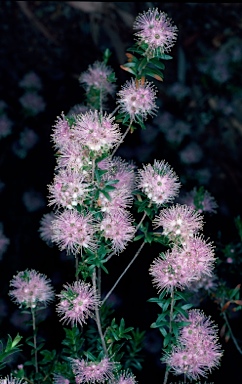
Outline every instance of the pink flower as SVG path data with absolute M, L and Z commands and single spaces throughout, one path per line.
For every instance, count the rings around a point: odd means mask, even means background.
M 129 191 L 132 192 L 134 188 L 135 184 L 135 167 L 133 163 L 129 162 L 126 161 L 119 157 L 114 157 L 113 159 L 107 158 L 106 158 L 98 163 L 98 166 L 100 169 L 107 170 L 107 173 L 104 174 L 103 179 L 104 181 L 109 180 L 115 180 L 119 181 L 114 185 L 117 188 L 124 188 Z
M 189 283 L 188 290 L 191 292 L 199 292 L 201 289 L 212 292 L 213 290 L 214 292 L 218 285 L 217 283 L 218 279 L 216 275 L 214 274 L 210 275 L 203 275 L 199 280 L 193 281 L 190 285 Z
M 217 329 L 209 317 L 205 316 L 201 310 L 190 310 L 188 319 L 183 316 L 179 316 L 179 321 L 189 321 L 190 324 L 182 328 L 178 337 L 178 345 L 173 347 L 172 351 L 164 358 L 164 362 L 169 366 L 176 375 L 185 374 L 189 380 L 197 380 L 201 376 L 206 378 L 209 372 L 210 374 L 212 369 L 218 367 L 223 353 L 222 352 L 220 344 L 218 344 Z
M 215 213 L 218 206 L 214 198 L 208 191 L 199 189 L 198 191 L 196 187 L 194 187 L 192 191 L 188 192 L 183 196 L 179 199 L 183 204 L 187 204 L 188 205 L 192 208 L 198 210 L 198 212 L 202 212 Z
M 78 141 L 85 147 L 89 148 L 89 150 L 99 154 L 106 152 L 112 148 L 116 144 L 120 141 L 121 137 L 121 133 L 118 124 L 114 123 L 115 118 L 110 115 L 101 113 L 96 110 L 94 111 L 90 110 L 84 114 L 77 115 L 76 123 L 73 129 L 73 133 Z
M 56 296 L 60 299 L 56 309 L 58 313 L 61 317 L 61 321 L 68 324 L 69 322 L 73 326 L 78 324 L 83 325 L 88 317 L 92 316 L 92 312 L 94 311 L 95 307 L 100 305 L 99 297 L 97 295 L 94 289 L 88 284 L 84 282 L 76 281 L 72 284 L 65 284 L 64 287 L 65 289 L 61 291 L 62 292 Z
M 63 170 L 68 173 L 80 174 L 89 180 L 91 179 L 92 161 L 89 155 L 89 151 L 81 145 L 77 141 L 73 140 L 69 140 L 68 146 L 64 145 L 58 150 L 58 154 L 56 167 L 56 171 Z
M 119 252 L 123 251 L 127 243 L 132 240 L 135 234 L 135 228 L 132 224 L 131 216 L 124 209 L 119 211 L 113 211 L 109 214 L 106 214 L 100 224 L 100 229 L 105 239 L 111 240 L 113 248 L 115 252 Z
M 132 373 L 122 372 L 119 376 L 114 382 L 114 384 L 137 384 L 136 378 L 135 377 Z
M 40 238 L 44 241 L 50 246 L 51 245 L 53 245 L 52 238 L 53 235 L 52 222 L 55 218 L 56 216 L 54 212 L 50 212 L 43 215 L 40 221 L 40 225 L 39 230 Z
M 104 186 L 106 182 L 115 181 L 117 182 L 112 185 L 114 189 L 109 192 L 109 198 L 102 193 L 100 193 L 98 201 L 98 205 L 103 212 L 110 213 L 113 211 L 123 210 L 132 205 L 133 197 L 132 193 L 135 185 L 135 179 L 134 166 L 128 163 L 117 157 L 112 160 L 108 157 L 98 163 L 98 167 L 103 170 L 108 171 L 103 175 L 102 180 Z
M 157 8 L 155 9 L 150 9 L 137 16 L 134 23 L 133 28 L 139 32 L 134 33 L 137 38 L 139 44 L 144 44 L 147 46 L 146 51 L 146 55 L 150 57 L 154 57 L 166 52 L 169 52 L 171 48 L 174 44 L 177 38 L 177 27 L 172 25 L 171 21 L 168 17 L 166 13 L 160 12 Z
M 72 359 L 71 362 L 73 372 L 75 376 L 76 384 L 89 383 L 104 383 L 108 380 L 111 380 L 112 383 L 114 379 L 113 371 L 115 368 L 115 362 L 111 362 L 109 358 L 105 357 L 101 361 L 97 362 L 88 362 L 82 359 L 83 360 Z
M 157 90 L 154 89 L 154 84 L 147 81 L 143 82 L 136 80 L 136 81 L 132 78 L 131 80 L 126 82 L 121 88 L 121 89 L 117 94 L 117 103 L 119 104 L 120 112 L 130 115 L 131 120 L 135 120 L 136 118 L 147 119 L 148 115 L 154 116 L 157 112 L 158 108 L 155 103 L 156 95 Z
M 163 234 L 172 240 L 179 239 L 182 241 L 186 241 L 187 238 L 192 237 L 196 233 L 202 229 L 203 225 L 202 216 L 201 218 L 200 214 L 188 206 L 176 204 L 171 207 L 164 209 L 160 211 L 158 216 L 156 216 L 153 222 L 155 228 L 159 227 L 163 227 Z
M 50 284 L 50 280 L 44 275 L 39 273 L 34 270 L 27 270 L 19 272 L 13 278 L 10 282 L 10 287 L 14 288 L 8 292 L 13 301 L 21 307 L 28 308 L 34 308 L 38 305 L 45 305 L 52 301 L 54 297 L 54 293 L 52 288 Z
M 59 374 L 54 374 L 53 381 L 54 384 L 68 384 L 71 382 L 63 376 Z
M 93 65 L 89 65 L 88 70 L 82 73 L 79 78 L 80 83 L 83 85 L 87 92 L 89 92 L 93 88 L 101 91 L 105 93 L 113 95 L 115 91 L 116 87 L 117 86 L 110 81 L 112 74 L 113 76 L 113 71 L 111 67 L 108 66 L 103 62 L 96 61 Z
M 53 131 L 51 135 L 51 138 L 54 143 L 55 147 L 57 150 L 63 147 L 64 146 L 69 146 L 70 142 L 72 139 L 72 131 L 68 121 L 67 120 L 63 112 L 62 112 L 60 116 L 58 116 L 55 124 L 53 127 Z
M 204 276 L 210 276 L 212 273 L 213 266 L 215 259 L 212 244 L 205 241 L 200 237 L 192 237 L 194 238 L 188 239 L 184 247 L 175 246 L 170 250 L 165 253 L 160 254 L 160 256 L 154 260 L 150 267 L 149 271 L 153 279 L 153 284 L 161 291 L 165 289 L 168 291 L 179 288 L 182 289 L 189 286 L 193 281 L 199 281 Z
M 85 113 L 90 110 L 90 107 L 86 105 L 82 104 L 75 104 L 74 106 L 73 104 L 73 108 L 72 106 L 67 114 L 67 117 L 74 117 L 75 119 L 76 115 L 80 114 Z
M 145 166 L 144 165 L 142 170 L 138 170 L 139 175 L 138 178 L 138 186 L 147 196 L 152 202 L 158 205 L 164 204 L 173 200 L 178 193 L 180 187 L 180 183 L 178 181 L 178 177 L 172 169 L 169 164 L 164 161 L 159 161 L 155 160 L 153 166 L 149 164 Z
M 80 252 L 81 248 L 88 248 L 92 250 L 96 249 L 96 243 L 94 238 L 95 228 L 93 221 L 92 216 L 88 214 L 85 216 L 76 211 L 72 210 L 66 210 L 61 213 L 57 214 L 55 218 L 52 223 L 52 230 L 53 232 L 52 241 L 58 244 L 60 250 L 66 250 L 68 255 L 71 253 L 75 255 Z
M 86 181 L 85 177 L 81 174 L 63 169 L 54 176 L 53 183 L 48 186 L 49 192 L 49 206 L 53 205 L 59 208 L 63 207 L 64 208 L 72 209 L 78 205 L 78 204 L 82 205 L 88 193 L 89 185 Z
M 23 379 L 16 378 L 11 375 L 9 376 L 7 376 L 1 379 L 0 380 L 0 384 L 28 384 L 26 383 L 28 382 Z
M 194 278 L 196 278 L 196 280 L 200 280 L 202 276 L 210 276 L 214 267 L 215 258 L 214 247 L 212 242 L 207 241 L 201 236 L 195 236 L 188 239 L 184 247 L 184 253 L 186 258 L 190 259 L 189 263 L 190 267 L 194 274 Z
M 126 208 L 130 207 L 133 199 L 133 196 L 131 196 L 129 191 L 126 187 L 119 189 L 115 188 L 114 190 L 110 191 L 109 192 L 109 198 L 107 198 L 104 194 L 100 193 L 99 198 L 97 203 L 101 210 L 103 212 L 111 214 L 114 211 L 121 211 Z

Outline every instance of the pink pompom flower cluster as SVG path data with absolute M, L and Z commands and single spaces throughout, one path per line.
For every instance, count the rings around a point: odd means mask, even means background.
M 84 72 L 80 75 L 79 80 L 80 84 L 84 87 L 87 93 L 91 91 L 93 87 L 94 88 L 102 92 L 103 92 L 103 97 L 107 94 L 113 95 L 114 94 L 116 89 L 116 85 L 111 82 L 110 79 L 113 74 L 113 72 L 112 68 L 104 63 L 105 62 L 96 61 L 96 62 L 88 67 L 87 71 Z
M 177 375 L 184 374 L 191 380 L 197 380 L 201 376 L 206 378 L 213 368 L 218 367 L 222 354 L 221 346 L 218 342 L 217 329 L 208 316 L 207 318 L 201 310 L 194 309 L 189 311 L 189 317 L 180 316 L 178 321 L 187 321 L 190 323 L 181 329 L 178 338 L 178 344 L 173 347 L 172 351 L 165 356 L 164 361 L 172 370 Z
M 137 384 L 137 382 L 135 377 L 132 373 L 122 372 L 114 382 L 109 382 L 109 384 Z
M 49 279 L 44 275 L 34 270 L 28 270 L 18 272 L 13 278 L 10 282 L 10 287 L 12 287 L 9 294 L 13 301 L 21 307 L 28 308 L 35 308 L 39 305 L 46 305 L 54 299 L 54 292 Z
M 160 256 L 153 261 L 150 267 L 150 273 L 153 279 L 153 283 L 157 287 L 159 291 L 165 289 L 168 291 L 179 288 L 182 289 L 189 286 L 192 282 L 201 280 L 205 276 L 210 276 L 214 265 L 215 258 L 212 243 L 207 242 L 200 236 L 194 237 L 188 240 L 183 248 L 176 245 L 170 250 L 164 253 L 160 254 Z
M 139 117 L 143 120 L 147 119 L 149 115 L 153 116 L 157 113 L 158 108 L 155 102 L 156 96 L 157 91 L 152 83 L 145 81 L 144 83 L 140 80 L 136 80 L 136 81 L 132 78 L 131 80 L 126 82 L 121 88 L 121 89 L 117 94 L 117 103 L 119 107 L 120 112 L 124 113 L 129 115 L 131 120 L 134 121 Z
M 27 384 L 27 381 L 21 378 L 17 378 L 12 376 L 12 375 L 8 376 L 4 377 L 6 378 L 1 378 L 0 380 L 0 384 Z
M 139 45 L 146 44 L 146 49 L 145 54 L 149 57 L 153 57 L 163 53 L 169 52 L 175 43 L 177 38 L 177 28 L 168 17 L 166 13 L 160 12 L 157 8 L 155 9 L 150 9 L 137 16 L 133 25 L 134 30 L 136 30 L 135 36 L 137 39 Z
M 153 222 L 154 227 L 157 228 L 162 227 L 163 231 L 161 232 L 166 236 L 172 241 L 180 239 L 181 243 L 186 243 L 186 240 L 191 237 L 203 228 L 203 219 L 201 215 L 189 206 L 177 204 L 167 208 L 160 210 L 159 215 L 156 216 Z
M 57 306 L 57 312 L 61 317 L 61 321 L 68 324 L 69 322 L 73 326 L 78 324 L 83 325 L 88 317 L 92 316 L 94 310 L 97 305 L 97 308 L 100 304 L 99 296 L 98 296 L 93 287 L 89 284 L 82 281 L 76 281 L 72 284 L 65 284 L 63 290 L 56 296 L 59 298 L 59 302 Z
M 145 195 L 149 198 L 151 202 L 159 206 L 166 203 L 171 202 L 177 195 L 179 191 L 180 185 L 179 181 L 177 176 L 169 164 L 164 161 L 155 160 L 153 165 L 149 164 L 143 166 L 143 169 L 138 169 L 138 174 L 137 185 Z
M 71 359 L 71 364 L 73 372 L 75 376 L 75 380 L 76 384 L 93 383 L 104 383 L 109 379 L 113 384 L 114 380 L 114 372 L 116 363 L 111 361 L 109 358 L 105 357 L 100 361 L 95 362 L 75 359 Z
M 97 246 L 95 239 L 95 226 L 93 221 L 93 217 L 89 214 L 84 215 L 75 210 L 65 210 L 56 214 L 55 218 L 52 222 L 51 229 L 53 233 L 52 236 L 52 241 L 58 245 L 61 250 L 66 250 L 67 254 L 71 254 L 75 255 L 79 253 L 82 249 L 87 248 L 94 250 Z
M 91 110 L 83 114 L 77 115 L 77 120 L 73 130 L 76 140 L 79 141 L 82 146 L 86 147 L 90 150 L 100 155 L 106 152 L 112 148 L 121 140 L 121 134 L 118 123 L 114 123 L 114 117 L 105 113 L 103 114 L 97 110 L 93 111 Z
M 167 236 L 171 244 L 171 249 L 164 253 L 154 260 L 150 267 L 150 273 L 153 279 L 153 282 L 159 291 L 165 289 L 169 291 L 179 288 L 184 289 L 196 281 L 200 281 L 205 278 L 211 276 L 214 267 L 215 257 L 214 248 L 212 242 L 205 240 L 199 232 L 203 227 L 203 218 L 198 212 L 187 206 L 177 204 L 161 210 L 158 216 L 156 216 L 153 222 L 154 226 L 163 229 L 163 234 Z

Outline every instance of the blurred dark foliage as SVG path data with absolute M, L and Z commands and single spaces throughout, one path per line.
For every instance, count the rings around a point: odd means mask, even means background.
M 231 59 L 236 49 L 241 56 L 242 5 L 238 3 L 172 3 L 150 2 L 109 2 L 105 3 L 87 2 L 36 1 L 2 1 L 0 7 L 0 100 L 5 102 L 8 116 L 13 123 L 11 134 L 0 139 L 0 162 L 1 200 L 0 219 L 5 234 L 10 241 L 7 250 L 2 257 L 0 272 L 1 291 L 0 306 L 1 322 L 0 337 L 16 333 L 16 326 L 21 333 L 27 332 L 16 314 L 17 309 L 8 299 L 9 281 L 16 272 L 28 268 L 33 268 L 50 277 L 58 292 L 63 282 L 72 280 L 74 263 L 54 247 L 50 247 L 41 240 L 38 232 L 41 216 L 49 211 L 47 204 L 47 186 L 52 180 L 55 163 L 54 153 L 50 138 L 51 130 L 57 116 L 82 102 L 83 92 L 78 81 L 80 73 L 96 60 L 102 60 L 104 49 L 109 48 L 112 53 L 109 64 L 113 67 L 120 87 L 131 76 L 119 68 L 125 60 L 125 49 L 133 43 L 132 23 L 137 14 L 151 7 L 157 7 L 168 14 L 179 30 L 178 41 L 171 53 L 174 59 L 166 64 L 163 83 L 156 84 L 158 89 L 159 116 L 153 121 L 148 121 L 148 133 L 135 131 L 119 154 L 134 160 L 138 164 L 164 158 L 175 170 L 181 179 L 184 191 L 203 185 L 214 197 L 218 204 L 218 214 L 205 217 L 205 234 L 212 240 L 223 245 L 238 241 L 233 218 L 241 214 L 242 186 L 242 139 L 242 88 L 241 69 L 242 57 Z M 159 334 L 150 330 L 150 324 L 155 320 L 157 308 L 146 300 L 156 295 L 147 271 L 153 258 L 158 255 L 159 250 L 147 247 L 116 289 L 113 300 L 118 316 L 124 317 L 127 325 L 148 329 L 145 347 L 144 371 L 135 373 L 139 383 L 161 382 L 164 368 L 159 361 L 162 342 Z M 33 70 L 43 82 L 41 94 L 45 103 L 45 110 L 35 116 L 23 114 L 20 101 L 23 91 L 19 84 L 24 75 Z M 221 368 L 211 375 L 211 380 L 219 384 L 225 375 L 234 383 L 241 383 L 240 364 L 241 358 L 231 342 L 223 345 L 225 352 Z M 102 279 L 107 290 L 125 267 L 136 249 L 135 243 L 119 258 L 110 262 L 110 274 Z M 22 158 L 14 152 L 20 134 L 26 127 L 31 128 L 38 137 L 37 144 Z M 183 136 L 181 141 L 168 140 L 164 125 L 163 115 L 172 117 L 172 126 L 181 122 L 187 125 L 187 134 Z M 203 156 L 194 162 L 182 161 L 181 152 L 192 143 L 196 143 L 195 152 L 200 150 Z M 56 324 L 56 317 L 52 324 L 42 330 L 53 345 L 61 327 Z M 241 271 L 234 271 L 231 277 L 225 263 L 223 275 L 233 287 L 241 283 Z M 220 327 L 221 321 L 212 303 L 206 303 L 203 310 L 212 314 Z M 223 66 L 225 62 L 229 65 L 227 77 Z M 222 65 L 214 75 L 214 64 Z M 23 200 L 27 191 L 30 195 L 29 200 Z M 178 83 L 180 91 L 172 87 Z M 234 321 L 236 327 L 241 317 Z

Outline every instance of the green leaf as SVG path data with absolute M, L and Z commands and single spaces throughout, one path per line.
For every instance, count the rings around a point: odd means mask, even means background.
M 169 343 L 170 343 L 172 335 L 170 334 L 172 333 L 167 333 L 164 339 L 163 344 L 164 348 L 166 348 Z
M 171 60 L 173 57 L 169 55 L 162 53 L 158 53 L 157 56 L 159 59 L 167 60 Z
M 120 66 L 121 68 L 122 69 L 134 75 L 135 76 L 137 76 L 137 74 L 135 70 L 131 68 L 126 65 L 122 65 Z M 131 64 L 133 63 L 128 63 Z M 133 64 L 135 64 L 134 62 Z
M 164 63 L 163 63 L 159 60 L 155 58 L 151 58 L 153 59 L 150 59 L 150 63 L 154 64 L 153 65 L 161 70 L 165 69 L 165 67 Z
M 164 76 L 162 72 L 158 69 L 153 69 L 148 67 L 144 69 L 144 75 L 149 76 L 153 78 L 154 78 L 159 81 L 163 81 Z
M 143 69 L 146 67 L 148 62 L 147 63 L 147 58 L 145 57 L 142 59 L 141 59 L 139 64 L 137 70 L 139 74 L 142 73 Z

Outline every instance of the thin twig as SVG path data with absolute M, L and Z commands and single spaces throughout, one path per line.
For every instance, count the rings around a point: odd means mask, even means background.
M 35 312 L 35 308 L 31 308 L 32 319 L 33 329 L 33 339 L 34 349 L 35 365 L 35 372 L 38 373 L 38 365 L 37 352 L 37 348 L 36 331 L 36 325 Z
M 105 355 L 108 355 L 107 349 L 105 341 L 102 330 L 101 324 L 99 310 L 97 302 L 95 305 L 95 318 L 98 330 L 102 345 Z M 96 277 L 96 269 L 95 267 L 93 274 L 92 279 L 94 291 L 97 292 Z
M 143 216 L 140 221 L 138 225 L 136 227 L 136 232 L 137 232 L 145 218 L 147 214 L 145 213 L 147 212 L 144 212 Z
M 114 155 L 119 147 L 123 142 L 131 127 L 133 121 L 131 120 L 129 125 L 125 132 L 124 133 L 120 141 L 114 149 L 111 155 L 111 157 Z
M 128 270 L 129 268 L 135 260 L 141 251 L 143 247 L 145 244 L 145 242 L 144 241 L 141 245 L 133 258 L 123 272 L 119 277 L 111 289 L 107 294 L 103 300 L 102 299 L 102 304 L 106 301 L 118 284 L 122 278 Z
M 235 345 L 235 346 L 240 354 L 242 354 L 242 350 L 239 346 L 235 337 L 232 331 L 232 329 L 229 322 L 225 312 L 223 312 L 223 316 L 225 321 L 230 333 L 230 335 Z

